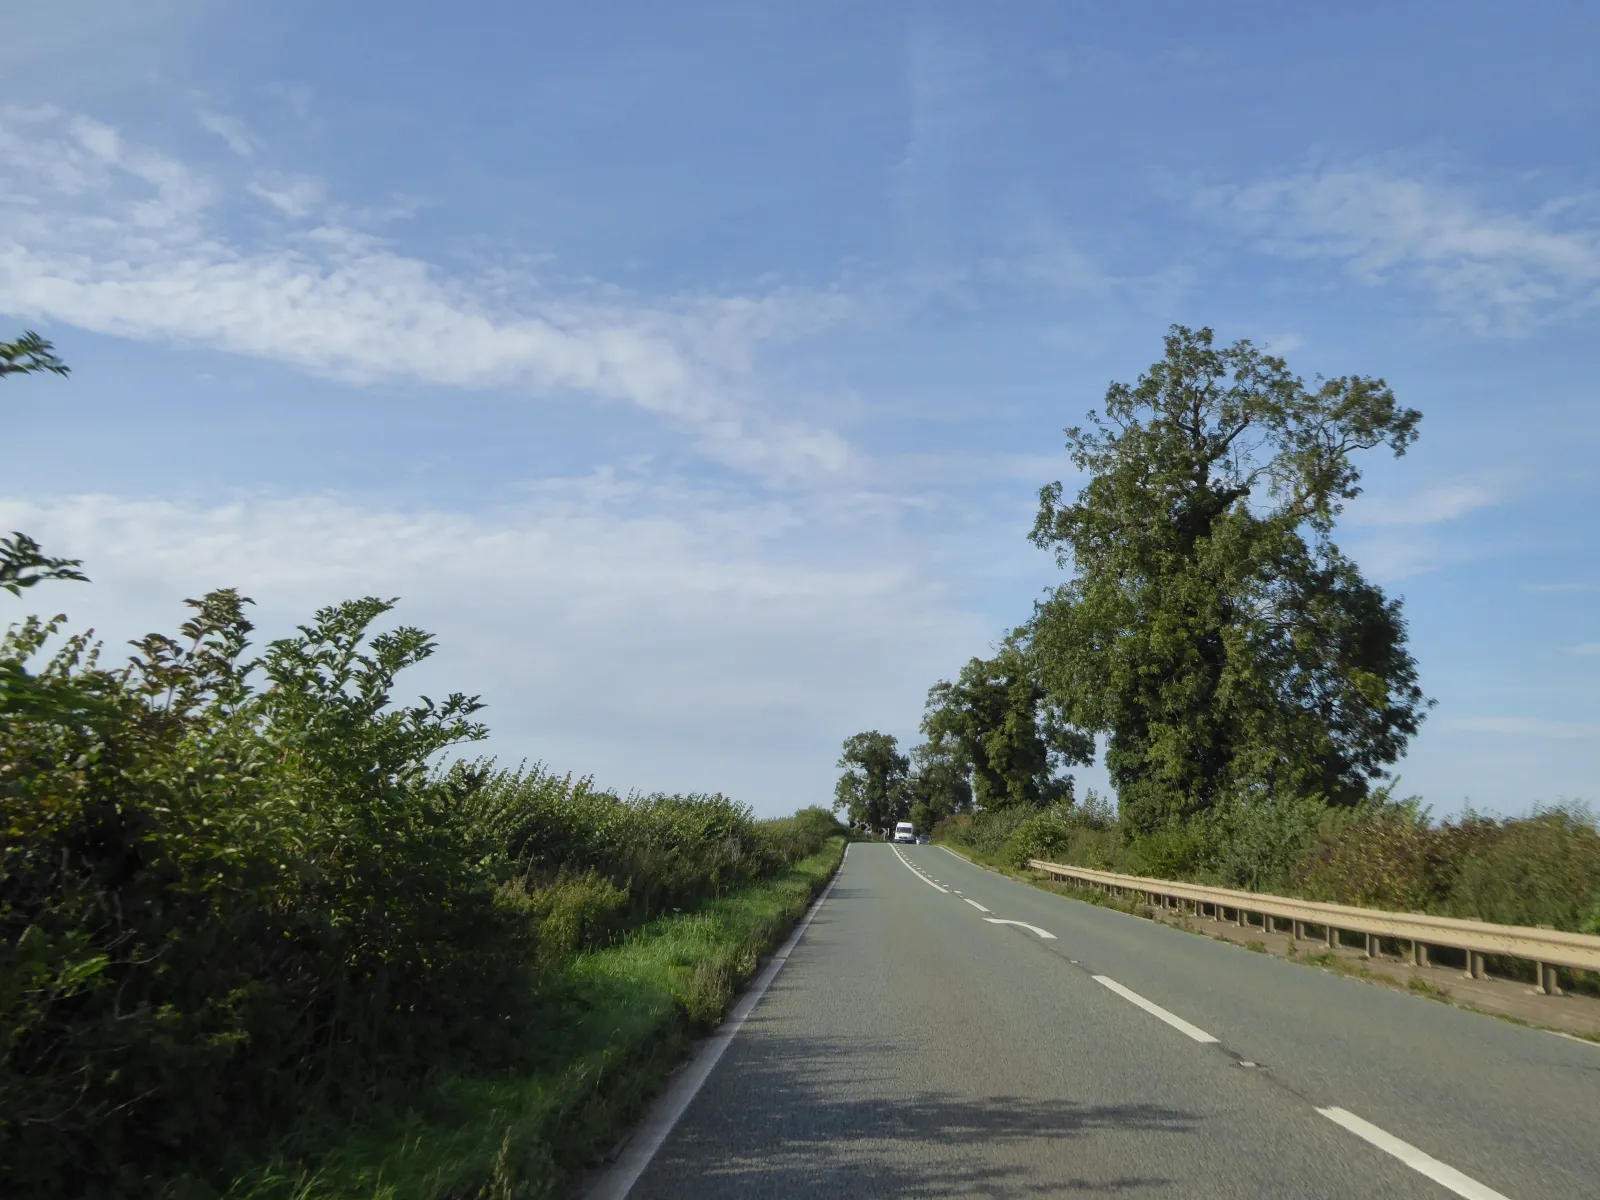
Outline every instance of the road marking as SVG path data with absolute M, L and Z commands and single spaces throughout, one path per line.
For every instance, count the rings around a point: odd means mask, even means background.
M 1505 1196 L 1366 1121 L 1339 1107 L 1317 1108 L 1319 1113 L 1458 1195 L 1471 1200 L 1509 1200 Z
M 726 1022 L 707 1039 L 697 1056 L 683 1069 L 649 1111 L 615 1163 L 598 1178 L 586 1194 L 586 1200 L 624 1200 L 653 1159 L 730 1044 L 790 956 L 842 874 L 849 848 L 846 844 L 839 868 L 812 907 L 732 1010 Z
M 1057 940 L 1055 935 L 1043 929 L 1025 922 L 991 917 L 985 917 L 986 922 L 994 924 L 1017 926 L 1028 930 L 1045 940 Z
M 964 898 L 966 903 L 972 906 L 981 912 L 987 913 L 991 911 L 981 904 L 976 901 L 969 898 Z
M 922 872 L 901 854 L 897 847 L 890 846 L 898 859 L 921 880 L 942 893 L 948 894 L 949 889 L 940 885 Z
M 1197 1042 L 1204 1044 L 1216 1043 L 1218 1039 L 1105 975 L 1092 975 L 1093 979 L 1111 991 L 1155 1016 Z

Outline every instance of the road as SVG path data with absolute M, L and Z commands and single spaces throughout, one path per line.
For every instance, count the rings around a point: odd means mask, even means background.
M 967 863 L 939 847 L 857 844 L 794 951 L 632 1190 L 637 1199 L 790 1196 L 1043 1196 L 1078 1193 L 1175 1197 L 1583 1198 L 1600 1198 L 1600 1048 L 1269 957 L 1034 889 Z

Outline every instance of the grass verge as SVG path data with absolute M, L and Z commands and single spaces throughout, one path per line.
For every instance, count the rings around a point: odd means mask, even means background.
M 665 915 L 636 930 L 616 946 L 584 954 L 541 996 L 534 1069 L 498 1076 L 478 1073 L 438 1078 L 418 1096 L 413 1108 L 353 1130 L 303 1127 L 281 1139 L 266 1164 L 235 1181 L 227 1200 L 513 1200 L 559 1196 L 574 1173 L 609 1147 L 655 1093 L 694 1037 L 719 1023 L 729 1001 L 757 969 L 759 957 L 789 930 L 840 864 L 845 840 L 833 837 L 821 851 L 771 879 L 751 884 L 687 913 Z M 180 1187 L 169 1193 L 174 1200 L 188 1200 Z

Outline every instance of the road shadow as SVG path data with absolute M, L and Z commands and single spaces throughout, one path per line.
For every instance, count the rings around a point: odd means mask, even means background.
M 1003 1196 L 1164 1192 L 1173 1180 L 1127 1169 L 1110 1178 L 1072 1178 L 1070 1143 L 1109 1132 L 1190 1136 L 1198 1131 L 1195 1113 L 1154 1104 L 1088 1105 L 1010 1095 L 971 1096 L 932 1091 L 905 1093 L 885 1071 L 860 1070 L 856 1064 L 885 1061 L 894 1049 L 767 1034 L 735 1045 L 631 1194 L 636 1199 L 776 1196 Z M 1103 1168 L 1105 1154 L 1093 1156 Z

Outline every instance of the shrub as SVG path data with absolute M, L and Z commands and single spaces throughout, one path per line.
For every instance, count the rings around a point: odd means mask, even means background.
M 747 808 L 719 795 L 654 795 L 623 798 L 594 788 L 591 780 L 556 775 L 537 765 L 512 771 L 488 772 L 468 803 L 473 826 L 488 847 L 497 871 L 530 897 L 543 887 L 572 888 L 575 876 L 590 876 L 605 881 L 626 899 L 600 919 L 587 924 L 582 944 L 596 945 L 667 910 L 690 907 L 816 851 L 839 828 L 830 814 L 817 809 L 775 822 L 757 823 Z
M 819 852 L 831 837 L 848 836 L 849 831 L 829 809 L 813 806 L 799 811 L 791 817 L 772 819 L 758 823 L 757 831 L 775 860 L 784 864 L 796 862 Z
M 1496 822 L 1470 816 L 1457 826 L 1444 826 L 1443 838 L 1460 842 L 1448 890 L 1441 908 L 1449 914 L 1507 924 L 1543 926 L 1574 931 L 1583 929 L 1600 907 L 1600 834 L 1590 813 L 1575 807 L 1559 807 L 1537 811 L 1529 818 Z
M 177 1169 L 316 1103 L 344 1111 L 462 1044 L 462 1030 L 498 1026 L 514 1006 L 526 956 L 518 926 L 496 907 L 489 879 L 477 869 L 458 801 L 475 784 L 469 771 L 430 772 L 427 759 L 445 746 L 482 735 L 467 697 L 397 708 L 388 696 L 396 673 L 432 652 L 427 636 L 410 628 L 368 637 L 369 624 L 390 606 L 370 599 L 323 610 L 297 637 L 271 644 L 258 664 L 242 661 L 249 627 L 238 594 L 218 591 L 197 602 L 179 640 L 151 635 L 124 671 L 104 671 L 83 638 L 74 638 L 34 675 L 27 668 L 54 627 L 26 621 L 0 645 L 8 686 L 0 701 L 0 1180 L 8 1194 L 137 1195 L 154 1172 Z

